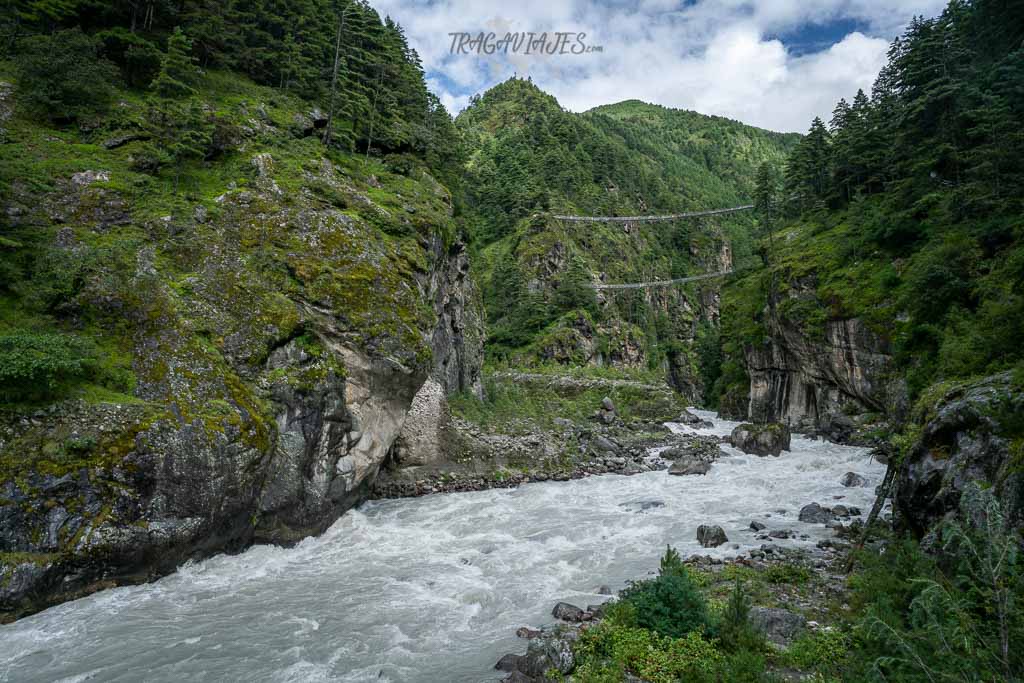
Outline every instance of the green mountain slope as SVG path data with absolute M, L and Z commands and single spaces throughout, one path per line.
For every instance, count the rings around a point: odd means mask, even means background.
M 476 99 L 455 121 L 469 148 L 463 220 L 479 251 L 478 266 L 488 312 L 491 355 L 525 362 L 550 361 L 572 364 L 608 364 L 669 370 L 680 387 L 693 394 L 699 384 L 692 345 L 702 321 L 715 318 L 714 284 L 596 294 L 586 284 L 647 281 L 722 270 L 734 260 L 750 261 L 755 223 L 750 215 L 643 225 L 561 223 L 550 214 L 625 215 L 668 213 L 739 205 L 750 200 L 756 167 L 764 161 L 780 161 L 800 136 L 771 133 L 728 120 L 634 102 L 607 106 L 582 114 L 569 113 L 529 81 L 511 79 Z

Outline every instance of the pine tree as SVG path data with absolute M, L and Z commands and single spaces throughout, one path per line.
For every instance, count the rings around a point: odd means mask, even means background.
M 578 254 L 574 253 L 555 290 L 554 303 L 561 311 L 565 312 L 582 309 L 592 314 L 597 312 L 597 302 L 596 293 L 591 285 L 591 276 L 582 257 Z
M 164 98 L 182 98 L 195 94 L 194 84 L 198 75 L 194 58 L 191 54 L 192 45 L 191 41 L 178 26 L 168 40 L 167 52 L 162 61 L 160 71 L 152 85 L 154 92 Z
M 764 161 L 758 169 L 754 194 L 755 210 L 761 218 L 763 227 L 763 234 L 768 235 L 769 245 L 769 259 L 774 261 L 773 221 L 775 217 L 777 201 L 777 174 L 770 162 Z

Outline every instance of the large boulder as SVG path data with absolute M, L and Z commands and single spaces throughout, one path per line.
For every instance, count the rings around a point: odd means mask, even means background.
M 696 429 L 705 429 L 713 427 L 713 423 L 707 420 L 705 420 L 687 410 L 683 410 L 681 414 L 676 418 L 675 422 L 689 426 Z
M 780 608 L 752 607 L 749 613 L 749 619 L 752 626 L 756 631 L 764 635 L 766 639 L 775 644 L 784 647 L 788 646 L 806 627 L 806 619 L 800 615 Z
M 833 515 L 831 511 L 821 506 L 816 502 L 804 506 L 800 511 L 799 516 L 799 521 L 807 523 L 816 523 L 823 524 L 833 520 Z
M 722 527 L 717 525 L 700 525 L 697 530 L 697 541 L 704 547 L 717 547 L 727 542 L 728 539 Z
M 575 661 L 572 649 L 572 645 L 576 638 L 576 633 L 570 630 L 562 632 L 551 633 L 531 640 L 528 646 L 527 653 L 516 662 L 517 671 L 528 676 L 536 678 L 542 677 L 551 670 L 556 670 L 563 674 L 569 674 L 575 666 Z
M 730 444 L 746 453 L 761 456 L 779 456 L 782 450 L 790 450 L 791 434 L 788 426 L 780 423 L 770 423 L 759 425 L 745 423 L 736 427 L 730 435 Z
M 711 464 L 700 460 L 695 457 L 690 457 L 681 458 L 673 463 L 668 470 L 668 474 L 680 476 L 685 475 L 704 475 L 711 469 Z
M 827 416 L 817 433 L 822 437 L 832 442 L 841 444 L 848 443 L 856 430 L 857 425 L 850 417 L 843 413 L 834 413 Z
M 677 460 L 691 458 L 704 462 L 711 463 L 724 455 L 716 438 L 703 436 L 688 437 L 680 444 L 664 450 L 660 453 L 660 457 L 667 460 Z
M 1010 371 L 956 386 L 935 397 L 921 398 L 921 412 L 913 417 L 921 435 L 911 447 L 898 472 L 894 500 L 898 522 L 922 536 L 949 513 L 956 513 L 965 486 L 973 481 L 991 489 L 1002 504 L 1004 514 L 1012 526 L 1024 527 L 1024 473 L 1014 435 L 1019 433 L 1024 407 L 1024 394 L 1015 383 Z

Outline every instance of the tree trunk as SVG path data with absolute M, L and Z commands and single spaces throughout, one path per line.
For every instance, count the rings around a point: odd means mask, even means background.
M 336 35 L 336 41 L 329 101 L 327 121 L 322 139 L 322 143 L 327 146 L 331 144 L 333 120 L 335 111 L 336 94 L 338 74 L 340 61 L 341 42 L 347 8 L 341 14 Z
M 382 86 L 383 74 L 383 65 L 381 65 L 379 71 L 377 88 L 375 89 L 371 114 L 370 126 L 368 136 L 366 152 L 366 159 L 369 159 L 372 142 L 374 125 L 377 111 L 377 103 L 380 90 Z

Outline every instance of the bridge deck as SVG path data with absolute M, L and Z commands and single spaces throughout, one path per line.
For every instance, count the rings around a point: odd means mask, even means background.
M 698 217 L 724 214 L 753 209 L 754 205 L 750 204 L 736 207 L 684 213 L 663 215 L 629 216 L 625 217 L 611 216 L 589 216 L 557 215 L 551 216 L 555 219 L 571 222 L 610 222 L 627 223 L 667 221 Z
M 724 276 L 732 273 L 732 270 L 715 273 L 706 274 L 681 278 L 640 283 L 608 284 L 591 284 L 590 287 L 596 290 L 622 290 L 666 286 Z

